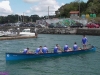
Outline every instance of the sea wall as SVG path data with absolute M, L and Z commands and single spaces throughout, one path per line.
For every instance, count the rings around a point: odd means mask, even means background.
M 46 28 L 42 29 L 44 28 L 40 28 L 36 31 L 40 34 L 76 34 L 77 29 L 76 31 L 76 29 L 68 28 Z
M 37 33 L 40 34 L 71 34 L 84 35 L 82 34 L 89 35 L 100 35 L 100 28 L 85 28 L 87 27 L 81 28 L 73 28 L 67 27 L 69 28 L 37 28 Z M 0 30 L 5 31 L 9 30 L 10 29 L 14 29 L 11 31 L 16 32 L 18 31 L 18 27 L 0 27 Z M 30 28 L 32 33 L 33 31 L 34 33 L 34 29 L 36 28 L 32 27 L 19 27 L 19 31 L 21 31 L 26 28 Z
M 100 35 L 100 28 L 49 28 L 45 29 L 44 27 L 44 29 L 40 28 L 39 30 L 38 28 L 38 33 L 41 34 L 70 34 L 83 35 Z
M 77 29 L 77 30 L 76 34 L 83 35 L 83 34 L 88 35 L 100 35 L 100 29 L 99 28 L 95 28 L 91 29 L 92 28 L 88 29 Z

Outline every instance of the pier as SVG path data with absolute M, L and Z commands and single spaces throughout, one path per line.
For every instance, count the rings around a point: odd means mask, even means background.
M 9 40 L 18 39 L 22 39 L 33 38 L 37 38 L 34 36 L 12 36 L 10 37 L 0 37 L 0 40 Z

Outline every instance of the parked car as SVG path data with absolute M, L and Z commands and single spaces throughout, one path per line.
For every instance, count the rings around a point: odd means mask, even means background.
M 74 28 L 83 28 L 83 24 L 81 23 L 76 23 L 74 24 L 73 24 L 69 27 Z
M 37 28 L 45 28 L 47 26 L 40 24 L 36 25 Z
M 68 27 L 60 24 L 58 24 L 53 28 L 66 28 Z
M 56 26 L 52 23 L 47 26 L 50 28 L 54 28 Z
M 86 27 L 91 28 L 99 28 L 100 26 L 98 24 L 92 23 L 88 23 L 86 26 Z
M 96 22 L 95 24 L 99 25 L 100 28 L 100 22 Z

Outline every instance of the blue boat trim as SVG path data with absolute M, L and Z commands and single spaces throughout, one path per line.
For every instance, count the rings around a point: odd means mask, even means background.
M 39 54 L 30 54 L 16 53 L 6 53 L 6 61 L 13 60 L 18 60 L 31 59 L 38 58 L 47 57 L 51 57 L 60 56 L 73 55 L 83 53 L 89 52 L 93 52 L 97 50 L 96 49 L 95 47 L 91 47 L 90 49 L 82 50 L 73 51 L 65 52 L 53 53 Z

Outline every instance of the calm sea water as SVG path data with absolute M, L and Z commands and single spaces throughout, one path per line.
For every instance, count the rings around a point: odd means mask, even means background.
M 38 38 L 23 39 L 13 40 L 6 40 L 0 41 L 0 71 L 3 72 L 8 72 L 9 74 L 10 75 L 100 75 L 100 43 L 100 36 L 86 36 L 88 39 L 88 43 L 92 44 L 93 45 L 98 47 L 96 52 L 83 54 L 76 55 L 64 57 L 52 58 L 45 58 L 36 60 L 28 60 L 20 61 L 6 62 L 5 59 L 5 52 L 19 52 L 25 48 L 29 47 L 31 49 L 29 50 L 35 51 L 35 49 L 41 45 L 43 46 L 46 45 L 49 49 L 49 50 L 51 53 L 54 47 L 56 43 L 57 44 L 58 44 L 63 48 L 64 45 L 67 44 L 71 47 L 73 46 L 74 42 L 78 42 L 76 43 L 81 47 L 82 47 L 81 42 L 82 35 L 55 35 L 43 34 L 39 34 Z

